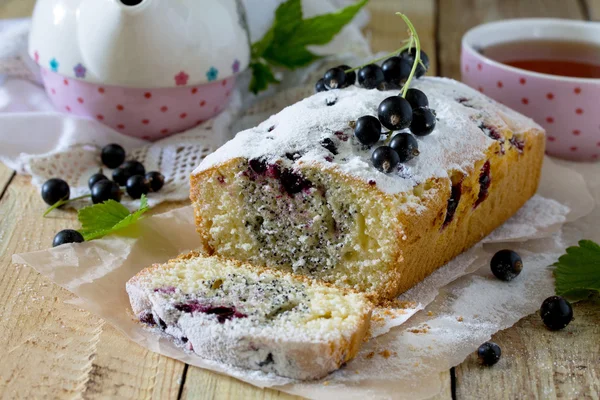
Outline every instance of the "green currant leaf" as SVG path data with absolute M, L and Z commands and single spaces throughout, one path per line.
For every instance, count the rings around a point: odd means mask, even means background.
M 82 226 L 80 232 L 86 241 L 96 239 L 121 230 L 135 224 L 149 209 L 146 196 L 142 196 L 139 209 L 135 213 L 130 213 L 128 209 L 120 203 L 113 200 L 109 200 L 101 204 L 97 204 L 79 210 L 78 214 L 78 218 Z
M 368 0 L 363 0 L 336 12 L 303 20 L 301 0 L 287 0 L 276 9 L 274 24 L 261 40 L 252 45 L 252 58 L 251 67 L 253 76 L 250 86 L 250 90 L 256 93 L 267 88 L 269 84 L 278 82 L 267 64 L 292 69 L 305 66 L 320 58 L 307 49 L 306 45 L 320 45 L 328 43 L 343 27 L 349 23 Z
M 363 0 L 349 6 L 334 13 L 316 16 L 302 21 L 298 28 L 285 44 L 293 48 L 304 45 L 323 45 L 328 43 L 349 23 L 353 20 L 356 15 L 366 4 L 369 0 Z
M 267 64 L 260 62 L 255 62 L 250 64 L 250 68 L 252 71 L 252 79 L 250 83 L 250 90 L 256 94 L 261 91 L 265 90 L 269 84 L 274 83 L 279 83 L 279 80 L 276 79 L 271 69 Z
M 565 255 L 561 256 L 555 264 L 556 268 L 554 273 L 556 284 L 556 294 L 575 300 L 580 300 L 587 297 L 592 291 L 600 292 L 600 246 L 592 241 L 586 240 L 581 240 L 578 246 L 568 247 Z

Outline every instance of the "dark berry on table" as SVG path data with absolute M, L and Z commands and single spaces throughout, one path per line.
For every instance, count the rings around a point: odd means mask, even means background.
M 382 69 L 384 74 L 385 81 L 390 84 L 398 88 L 403 86 L 406 82 L 409 76 L 411 71 L 412 65 L 409 61 L 403 58 L 399 57 L 391 57 L 385 61 L 382 65 Z
M 109 168 L 113 169 L 118 167 L 124 162 L 126 157 L 126 153 L 122 146 L 115 144 L 110 144 L 102 148 L 101 157 L 103 164 Z
M 80 243 L 84 242 L 84 238 L 78 231 L 70 229 L 66 229 L 61 231 L 56 234 L 53 240 L 53 248 L 64 244 L 73 243 Z
M 330 90 L 333 89 L 343 88 L 345 84 L 346 80 L 346 75 L 343 69 L 339 68 L 332 68 L 327 71 L 324 76 L 324 83 L 326 88 Z
M 496 343 L 490 342 L 486 342 L 479 347 L 477 352 L 480 363 L 485 366 L 491 366 L 497 363 L 501 356 L 501 348 Z
M 138 161 L 132 160 L 124 163 L 122 166 L 128 176 L 126 177 L 128 178 L 135 175 L 145 175 L 146 173 L 145 167 Z
M 88 185 L 90 189 L 94 186 L 94 184 L 100 181 L 104 180 L 108 180 L 108 179 L 101 171 L 91 176 L 88 181 Z
M 325 91 L 329 90 L 325 87 L 324 81 L 323 79 L 319 79 L 315 85 L 315 91 L 318 92 L 316 93 Z
M 338 152 L 336 144 L 329 138 L 324 138 L 320 143 L 322 147 L 323 147 L 333 154 L 337 156 Z
M 390 147 L 395 150 L 398 154 L 401 162 L 406 162 L 410 160 L 419 155 L 418 143 L 415 137 L 409 133 L 405 132 L 401 132 L 393 137 L 390 143 Z
M 359 142 L 365 145 L 372 145 L 376 143 L 380 140 L 381 134 L 381 123 L 376 117 L 372 116 L 364 116 L 359 118 L 356 122 L 355 127 L 355 135 Z
M 165 179 L 164 175 L 159 172 L 155 171 L 151 171 L 146 174 L 146 176 L 145 176 L 149 183 L 151 191 L 156 192 L 160 191 L 164 185 L 165 181 Z
M 511 281 L 521 273 L 523 266 L 522 258 L 516 252 L 506 249 L 497 252 L 492 258 L 490 264 L 493 274 L 499 279 L 505 281 Z
M 548 330 L 560 330 L 566 327 L 570 323 L 573 318 L 573 310 L 571 305 L 565 298 L 558 296 L 552 296 L 543 301 L 540 311 L 541 317 Z
M 356 80 L 356 74 L 355 70 L 350 72 L 345 72 L 346 77 L 345 78 L 345 83 L 343 87 L 348 87 L 355 84 Z M 346 65 L 341 65 L 337 67 L 341 69 L 345 71 L 352 69 L 350 66 Z
M 358 70 L 358 81 L 359 85 L 367 89 L 373 89 L 377 88 L 384 83 L 385 79 L 383 72 L 380 66 L 374 64 L 370 64 Z
M 427 96 L 420 90 L 413 88 L 407 90 L 405 98 L 409 103 L 413 109 L 424 107 L 429 107 L 429 102 Z
M 434 131 L 436 124 L 436 117 L 434 113 L 431 109 L 422 107 L 412 110 L 412 120 L 410 124 L 410 129 L 412 133 L 418 136 L 424 136 L 428 135 Z
M 120 186 L 125 186 L 128 178 L 126 171 L 122 168 L 120 167 L 115 169 L 114 169 L 112 173 L 112 177 L 113 181 L 117 183 Z
M 410 126 L 413 118 L 413 111 L 409 103 L 403 98 L 398 96 L 394 96 L 386 99 L 378 106 L 378 116 L 382 125 L 392 131 L 401 130 Z
M 56 178 L 48 180 L 42 185 L 41 194 L 42 198 L 47 205 L 53 205 L 61 200 L 68 200 L 70 196 L 70 189 L 68 184 L 64 180 Z
M 417 67 L 415 74 L 415 77 L 418 78 L 422 77 L 427 71 L 430 65 L 429 59 L 426 53 L 422 49 L 420 52 L 420 59 L 421 63 Z M 412 67 L 415 60 L 416 48 L 413 47 L 409 50 L 407 49 L 401 52 L 400 57 L 404 58 L 409 61 Z
M 114 200 L 120 203 L 121 197 L 121 191 L 119 186 L 116 182 L 105 180 L 107 181 L 99 181 L 92 187 L 91 191 L 92 203 L 97 204 L 102 203 L 109 200 Z
M 400 162 L 399 154 L 389 146 L 381 146 L 376 149 L 373 153 L 371 159 L 374 166 L 381 172 L 388 173 L 394 170 Z
M 126 190 L 129 196 L 134 199 L 138 199 L 142 197 L 142 195 L 146 195 L 150 190 L 150 184 L 146 177 L 142 175 L 135 175 L 127 179 Z

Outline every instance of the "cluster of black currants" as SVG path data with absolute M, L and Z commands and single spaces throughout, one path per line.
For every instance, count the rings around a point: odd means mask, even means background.
M 126 161 L 126 151 L 119 144 L 111 144 L 104 147 L 101 152 L 102 163 L 107 167 L 113 169 L 112 180 L 105 176 L 101 170 L 89 178 L 88 183 L 91 193 L 76 199 L 91 197 L 93 203 L 98 204 L 110 200 L 120 202 L 122 197 L 122 186 L 124 186 L 127 193 L 132 199 L 138 199 L 152 191 L 157 192 L 164 186 L 165 178 L 160 172 L 154 171 L 146 173 L 144 165 L 137 161 Z M 53 178 L 43 184 L 41 192 L 42 200 L 52 206 L 47 212 L 68 202 L 70 198 L 70 188 L 67 182 L 58 178 Z M 54 237 L 53 247 L 68 243 L 79 243 L 84 241 L 83 235 L 74 230 L 68 229 L 60 232 Z
M 350 67 L 346 65 L 342 65 L 328 70 L 320 80 L 316 83 L 315 88 L 316 92 L 345 88 L 356 83 L 357 77 L 359 86 L 368 89 L 390 90 L 402 88 L 409 79 L 412 68 L 415 61 L 416 49 L 414 48 L 403 50 L 399 55 L 391 57 L 384 61 L 382 66 L 372 63 L 358 68 L 358 74 Z M 424 51 L 420 51 L 420 61 L 415 72 L 415 78 L 420 78 L 426 73 L 430 63 L 427 55 Z
M 416 48 L 409 48 L 402 51 L 399 55 L 391 57 L 384 61 L 381 67 L 374 63 L 358 68 L 358 75 L 347 64 L 329 70 L 325 73 L 323 78 L 318 81 L 315 88 L 317 92 L 344 88 L 354 84 L 358 76 L 358 85 L 368 89 L 374 89 L 385 90 L 406 88 L 397 96 L 392 96 L 384 100 L 378 107 L 378 117 L 370 116 L 359 117 L 355 125 L 355 136 L 360 143 L 367 146 L 373 146 L 380 141 L 382 134 L 382 126 L 389 130 L 388 137 L 393 132 L 409 129 L 411 133 L 405 131 L 399 133 L 392 138 L 388 145 L 381 146 L 374 150 L 371 157 L 372 164 L 379 170 L 385 173 L 391 172 L 401 163 L 406 162 L 419 155 L 418 143 L 414 136 L 427 136 L 434 130 L 436 123 L 436 113 L 429 108 L 429 102 L 426 94 L 417 89 L 407 87 L 410 83 L 412 70 L 416 62 L 414 77 L 419 78 L 425 74 L 429 66 L 429 58 L 425 52 L 421 50 L 418 58 Z
M 388 97 L 378 106 L 378 117 L 370 116 L 363 116 L 356 121 L 355 136 L 362 144 L 371 146 L 379 142 L 382 134 L 382 125 L 391 132 L 402 130 L 392 138 L 388 145 L 379 146 L 372 154 L 371 159 L 374 166 L 379 170 L 385 173 L 392 172 L 399 164 L 410 160 L 419 155 L 418 144 L 415 136 L 426 136 L 433 132 L 436 124 L 435 112 L 429 108 L 428 98 L 423 92 L 414 88 L 406 90 L 405 98 L 401 95 Z M 408 128 L 410 132 L 402 131 Z

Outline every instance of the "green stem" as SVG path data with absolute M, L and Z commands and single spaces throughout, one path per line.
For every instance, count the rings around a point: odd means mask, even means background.
M 416 50 L 415 58 L 411 72 L 403 88 L 401 93 L 403 98 L 405 97 L 408 90 L 411 82 L 414 77 L 417 68 L 421 61 L 420 54 L 421 47 L 420 46 L 420 41 L 417 32 L 415 28 L 407 16 L 401 13 L 395 13 L 398 15 L 404 20 L 408 27 L 411 32 L 411 38 L 415 37 L 414 39 Z
M 364 67 L 378 62 L 393 56 L 397 55 L 404 50 L 408 48 L 409 48 L 409 44 L 405 44 L 400 48 L 381 57 L 374 60 L 372 60 L 367 63 L 351 69 L 343 71 L 347 73 L 358 70 Z
M 43 215 L 43 217 L 45 217 L 52 211 L 70 202 L 71 202 L 82 199 L 91 197 L 91 194 L 87 194 L 72 199 L 62 200 L 60 200 L 47 209 Z

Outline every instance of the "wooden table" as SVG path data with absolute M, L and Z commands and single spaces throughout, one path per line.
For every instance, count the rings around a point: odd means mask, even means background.
M 76 226 L 74 213 L 58 212 L 48 219 L 40 218 L 45 205 L 27 177 L 18 175 L 0 164 L 0 327 L 0 395 L 4 398 L 144 398 L 167 399 L 191 398 L 198 399 L 273 399 L 294 397 L 272 390 L 260 390 L 231 378 L 205 371 L 159 355 L 133 344 L 100 318 L 66 303 L 73 296 L 27 267 L 12 265 L 11 254 L 49 247 L 53 235 L 61 229 Z M 503 349 L 503 360 L 493 368 L 480 368 L 472 355 L 461 364 L 441 375 L 446 387 L 438 399 L 531 398 L 581 398 L 598 399 L 600 395 L 600 301 L 596 299 L 575 305 L 576 318 L 564 332 L 553 333 L 544 329 L 538 314 L 531 315 L 493 338 Z M 432 73 L 459 79 L 459 54 L 460 38 L 467 29 L 486 21 L 515 17 L 556 17 L 578 19 L 600 19 L 600 0 L 371 0 L 372 21 L 367 30 L 372 36 L 374 51 L 398 48 L 398 37 L 405 30 L 393 11 L 402 11 L 413 19 L 432 62 Z M 22 17 L 30 15 L 34 0 L 0 0 L 0 18 Z

